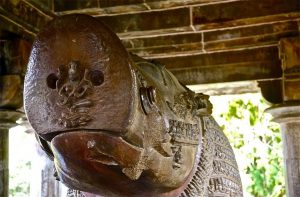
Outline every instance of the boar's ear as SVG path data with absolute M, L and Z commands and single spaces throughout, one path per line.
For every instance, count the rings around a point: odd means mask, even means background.
M 210 101 L 209 100 L 209 96 L 201 93 L 197 93 L 194 95 L 194 99 L 196 107 L 195 112 L 197 116 L 210 115 L 212 114 L 212 111 L 213 107 Z

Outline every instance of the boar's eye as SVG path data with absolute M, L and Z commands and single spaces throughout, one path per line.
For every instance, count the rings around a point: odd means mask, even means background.
M 156 91 L 155 87 L 151 86 L 146 88 L 144 87 L 140 88 L 140 94 L 142 106 L 145 113 L 148 114 L 151 112 L 155 104 L 156 100 Z

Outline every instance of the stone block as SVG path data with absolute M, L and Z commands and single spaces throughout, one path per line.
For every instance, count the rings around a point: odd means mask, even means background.
M 276 46 L 272 47 L 266 47 L 243 50 L 221 52 L 202 54 L 198 54 L 174 57 L 161 58 L 157 58 L 157 60 L 166 65 L 168 69 L 189 68 L 195 68 L 199 67 L 199 68 L 208 66 L 219 65 L 233 64 L 246 62 L 265 61 L 272 61 L 276 62 L 279 61 L 278 54 L 278 50 Z
M 250 1 L 233 1 L 224 3 L 216 4 L 203 5 L 193 7 L 193 24 L 216 23 L 221 23 L 234 20 L 248 18 L 263 16 L 278 14 L 292 12 L 298 12 L 300 9 L 300 0 L 263 0 L 265 1 L 257 0 L 252 0 Z
M 197 42 L 193 43 L 187 44 L 165 45 L 161 46 L 156 46 L 145 48 L 135 48 L 127 50 L 142 57 L 147 58 L 153 58 L 161 56 L 171 55 L 175 56 L 182 53 L 182 52 L 191 51 L 189 52 L 196 51 L 201 51 L 203 47 L 201 42 Z
M 99 3 L 101 8 L 110 7 L 118 6 L 123 5 L 125 5 L 140 4 L 145 2 L 142 0 L 117 0 L 119 1 L 113 0 L 115 1 L 111 0 L 99 0 Z
M 20 76 L 16 75 L 6 75 L 4 76 L 0 76 L 0 109 L 16 109 L 21 107 L 23 103 L 23 98 L 22 93 L 23 83 Z
M 127 14 L 110 16 L 106 16 L 98 17 L 98 19 L 102 21 L 111 28 L 114 32 L 118 33 L 134 31 L 155 30 L 172 28 L 184 26 L 189 26 L 190 24 L 189 8 L 181 8 L 177 9 L 160 11 L 147 12 L 131 14 Z
M 204 41 L 207 42 L 219 40 L 227 40 L 253 36 L 260 35 L 265 35 L 279 33 L 292 31 L 298 33 L 298 26 L 296 21 L 289 21 L 287 22 L 281 22 L 265 24 L 254 25 L 242 27 L 228 29 L 224 29 L 212 31 L 204 32 Z
M 175 45 L 180 44 L 187 44 L 197 42 L 201 42 L 202 37 L 201 33 L 186 33 L 182 34 L 176 34 L 157 36 L 149 37 L 145 38 L 127 39 L 122 40 L 123 44 L 128 48 L 143 48 L 157 46 Z
M 84 0 L 86 1 L 78 0 L 63 0 L 65 1 L 58 0 L 54 0 L 54 9 L 56 12 L 70 10 L 82 9 L 91 8 L 97 8 L 98 6 L 98 0 Z
M 272 79 L 281 77 L 282 73 L 280 61 L 278 57 L 278 50 L 276 46 L 272 47 L 254 48 L 252 49 L 231 51 L 201 54 L 198 54 L 183 56 L 163 58 L 157 58 L 155 59 L 163 64 L 184 84 L 188 85 L 210 83 L 217 83 L 233 81 L 255 80 L 264 79 Z
M 280 68 L 280 61 L 252 61 L 254 62 L 236 63 L 232 64 L 214 65 L 202 67 L 197 67 L 191 68 L 169 69 L 178 79 L 181 83 L 189 85 L 212 83 L 234 82 L 237 81 L 258 80 L 265 79 L 276 78 L 281 75 L 281 71 L 277 69 Z
M 283 79 L 283 95 L 284 101 L 300 100 L 300 94 L 299 90 L 300 84 L 300 36 L 297 37 L 287 38 L 280 40 L 280 56 L 282 61 Z

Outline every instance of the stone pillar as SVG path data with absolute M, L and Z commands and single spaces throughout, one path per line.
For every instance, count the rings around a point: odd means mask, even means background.
M 23 113 L 14 111 L 4 110 L 0 110 L 0 196 L 3 197 L 8 197 L 9 191 L 9 129 L 14 126 L 16 125 L 16 120 L 18 120 L 21 116 L 25 115 Z
M 300 197 L 300 101 L 299 103 L 285 104 L 279 105 L 268 109 L 267 111 L 272 114 L 274 118 L 273 121 L 280 123 L 282 135 L 283 146 L 284 162 L 285 172 L 286 176 L 285 177 L 287 193 L 289 197 Z
M 9 181 L 8 162 L 8 139 L 9 141 L 8 133 L 8 129 L 0 125 L 0 196 L 7 197 L 8 195 L 9 185 Z
M 273 115 L 273 121 L 280 123 L 282 133 L 283 143 L 284 164 L 285 170 L 285 176 L 287 192 L 288 197 L 300 197 L 300 37 L 295 37 L 293 38 L 285 38 L 280 41 L 280 57 L 282 60 L 282 81 L 281 86 L 282 100 L 283 100 L 281 104 L 277 104 L 267 110 L 267 111 Z

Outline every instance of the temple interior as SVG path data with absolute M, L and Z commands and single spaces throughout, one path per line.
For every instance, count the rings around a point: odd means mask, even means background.
M 282 140 L 281 150 L 283 155 L 282 166 L 284 170 L 286 193 L 281 196 L 300 197 L 300 54 L 300 0 L 294 0 L 119 0 L 0 0 L 0 197 L 14 196 L 9 189 L 9 170 L 9 148 L 22 147 L 22 144 L 10 145 L 15 143 L 13 138 L 9 138 L 11 128 L 22 125 L 25 129 L 21 132 L 34 134 L 24 112 L 23 100 L 24 80 L 33 43 L 39 32 L 48 25 L 50 21 L 57 17 L 72 14 L 84 14 L 89 15 L 104 23 L 117 35 L 128 52 L 150 61 L 157 62 L 163 65 L 184 85 L 196 92 L 206 94 L 217 100 L 224 98 L 218 96 L 254 93 L 262 97 L 268 105 L 268 109 L 264 112 L 272 115 L 272 121 L 279 123 Z M 66 195 L 66 188 L 56 181 L 52 172 L 53 165 L 47 163 L 47 156 L 43 154 L 37 164 L 32 164 L 32 168 L 37 168 L 39 162 L 43 163 L 44 169 L 39 169 L 40 174 L 34 176 L 41 176 L 35 179 L 42 184 L 37 186 L 31 197 L 36 196 L 58 197 Z

